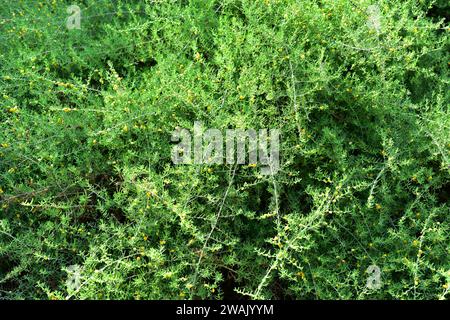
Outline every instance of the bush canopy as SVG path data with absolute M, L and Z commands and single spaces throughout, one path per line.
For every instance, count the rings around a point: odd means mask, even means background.
M 450 150 L 448 1 L 410 0 L 156 0 L 124 1 L 86 0 L 54 1 L 5 1 L 0 7 L 0 299 L 449 299 L 450 278 Z M 180 127 L 192 132 L 196 121 L 206 129 L 280 130 L 279 169 L 275 174 L 262 174 L 260 164 L 199 163 L 174 165 L 172 133 Z

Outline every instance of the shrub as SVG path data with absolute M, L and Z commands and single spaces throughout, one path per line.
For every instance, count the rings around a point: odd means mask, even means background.
M 1 51 L 0 108 L 0 297 L 7 299 L 214 299 L 230 298 L 273 299 L 447 299 L 450 279 L 449 244 L 450 151 L 448 69 L 448 22 L 446 2 L 404 1 L 293 0 L 81 1 L 81 29 L 66 29 L 68 0 L 47 2 L 10 2 L 0 8 Z M 178 127 L 192 129 L 195 120 L 210 128 L 279 128 L 281 132 L 281 168 L 277 175 L 261 175 L 258 167 L 237 165 L 174 165 L 171 160 L 171 133 Z M 381 288 L 373 290 L 366 286 L 369 276 L 366 271 L 370 265 L 380 266 Z

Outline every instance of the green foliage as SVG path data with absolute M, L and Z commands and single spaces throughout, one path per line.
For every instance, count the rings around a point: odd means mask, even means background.
M 65 22 L 70 1 L 11 1 L 0 6 L 0 298 L 8 299 L 214 299 L 242 297 L 256 299 L 447 299 L 450 282 L 449 238 L 450 218 L 450 130 L 448 64 L 449 43 L 446 1 L 409 0 L 399 1 L 300 0 L 80 1 L 81 29 L 67 30 Z M 178 127 L 192 129 L 195 119 L 210 128 L 279 128 L 281 132 L 281 170 L 274 176 L 262 176 L 258 167 L 236 165 L 174 165 L 171 160 L 171 132 Z M 366 286 L 368 266 L 380 266 L 382 287 L 373 291 Z M 378 4 L 380 29 L 369 24 L 368 6 Z M 66 285 L 77 269 L 80 286 Z

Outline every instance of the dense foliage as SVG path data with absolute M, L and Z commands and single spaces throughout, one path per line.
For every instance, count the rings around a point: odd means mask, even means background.
M 450 280 L 450 169 L 449 52 L 448 1 L 410 0 L 352 0 L 157 0 L 125 1 L 79 0 L 81 29 L 66 29 L 67 10 L 72 1 L 3 1 L 0 10 L 0 295 L 1 299 L 218 299 L 226 298 L 277 299 L 448 299 Z M 176 127 L 192 129 L 195 120 L 210 128 L 279 128 L 281 132 L 281 170 L 275 175 L 261 175 L 258 165 L 173 165 L 171 134 Z M 380 266 L 382 283 L 379 289 L 367 288 L 369 265 Z

